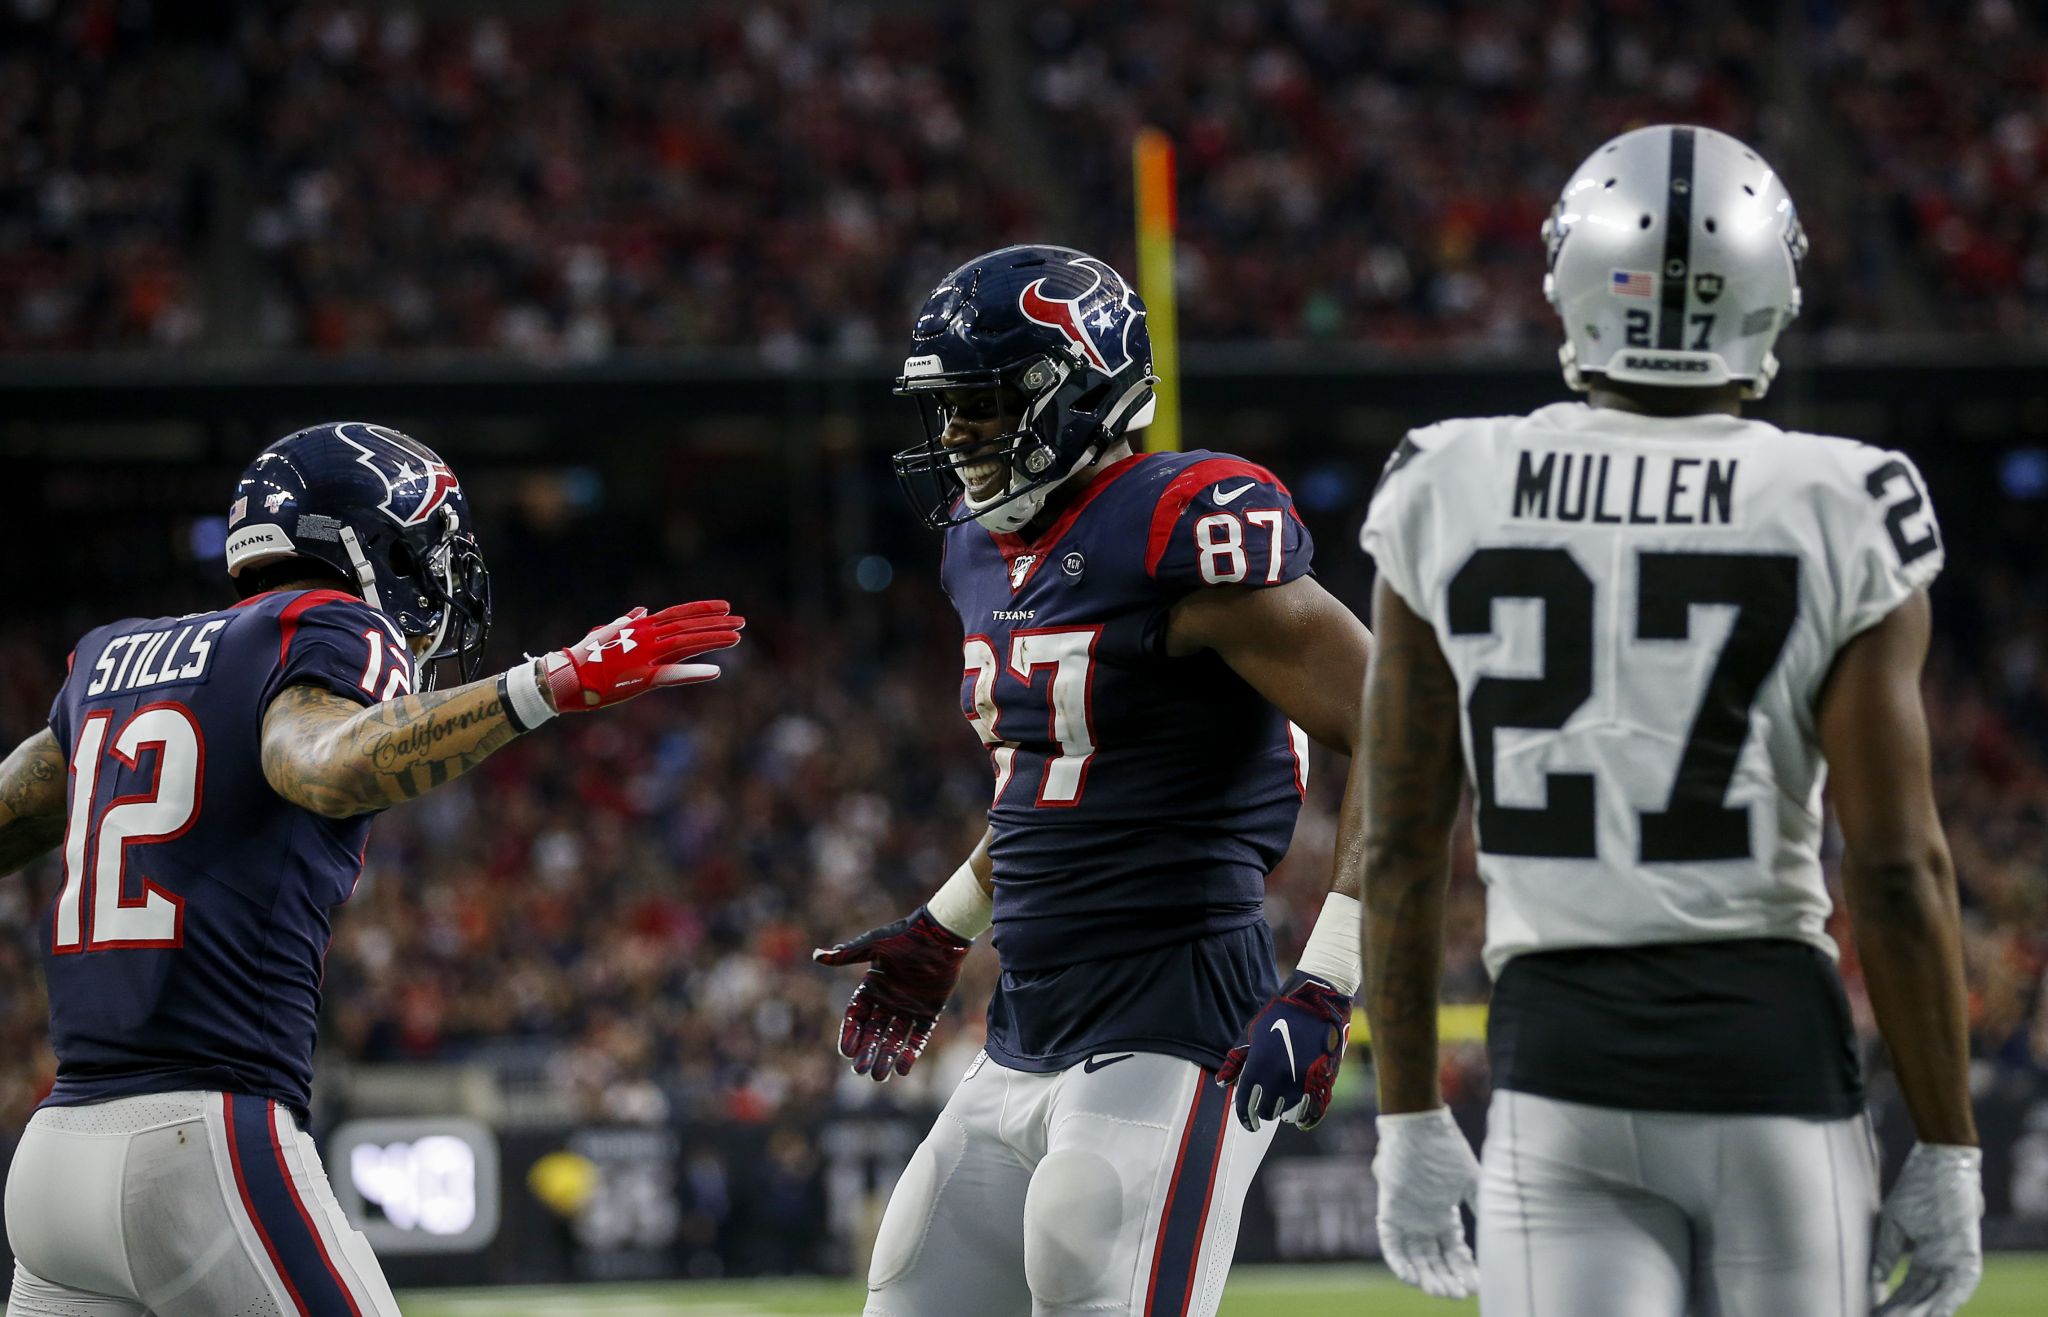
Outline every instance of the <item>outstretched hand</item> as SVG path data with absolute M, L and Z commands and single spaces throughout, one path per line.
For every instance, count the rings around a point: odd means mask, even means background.
M 870 967 L 848 1002 L 840 1033 L 839 1052 L 853 1061 L 853 1070 L 881 1082 L 910 1071 L 929 1041 L 938 1018 L 953 992 L 971 942 L 953 933 L 921 907 L 909 917 L 812 953 L 816 963 L 833 966 L 867 963 Z
M 543 656 L 543 681 L 554 708 L 561 713 L 584 712 L 619 703 L 660 687 L 694 684 L 715 679 L 721 672 L 715 665 L 685 660 L 738 644 L 746 619 L 732 614 L 726 600 L 712 600 L 675 605 L 652 614 L 640 607 L 595 629 L 571 647 Z

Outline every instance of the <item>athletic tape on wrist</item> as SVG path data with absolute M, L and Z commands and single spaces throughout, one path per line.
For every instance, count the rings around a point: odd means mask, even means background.
M 983 888 L 970 863 L 963 863 L 926 903 L 926 911 L 941 925 L 961 938 L 971 941 L 992 925 L 992 894 Z
M 1441 1126 L 1463 1138 L 1447 1105 L 1416 1112 L 1378 1115 L 1375 1119 L 1375 1126 L 1383 1143 L 1412 1137 L 1416 1131 L 1424 1131 L 1424 1137 L 1431 1128 Z
M 1346 996 L 1356 995 L 1362 976 L 1360 944 L 1361 905 L 1354 897 L 1332 892 L 1327 895 L 1322 910 L 1296 966 L 1296 970 L 1319 977 Z
M 520 733 L 529 732 L 557 715 L 557 711 L 542 690 L 537 676 L 535 662 L 528 661 L 500 675 L 498 682 L 498 691 L 510 720 Z

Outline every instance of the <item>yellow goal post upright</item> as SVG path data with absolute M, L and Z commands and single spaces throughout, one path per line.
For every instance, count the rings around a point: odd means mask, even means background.
M 1174 181 L 1174 153 L 1171 139 L 1160 128 L 1141 128 L 1133 143 L 1138 292 L 1147 309 L 1147 325 L 1152 343 L 1154 372 L 1158 378 L 1155 418 L 1144 434 L 1146 451 L 1178 451 L 1182 448 L 1180 428 L 1180 388 L 1174 267 L 1174 240 L 1177 217 Z

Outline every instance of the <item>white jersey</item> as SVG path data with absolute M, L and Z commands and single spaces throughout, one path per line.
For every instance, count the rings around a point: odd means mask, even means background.
M 1900 453 L 1725 415 L 1660 418 L 1566 402 L 1520 417 L 1454 420 L 1413 432 L 1387 465 L 1360 538 L 1386 583 L 1433 628 L 1459 686 L 1465 762 L 1475 787 L 1479 874 L 1489 887 L 1486 962 L 1492 975 L 1523 951 L 1746 938 L 1796 938 L 1837 954 L 1823 927 L 1831 908 L 1819 861 L 1825 767 L 1817 737 L 1815 700 L 1839 650 L 1937 576 L 1944 552 L 1920 474 Z

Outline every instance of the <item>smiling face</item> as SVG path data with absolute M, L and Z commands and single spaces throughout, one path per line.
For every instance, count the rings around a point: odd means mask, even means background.
M 985 503 L 1002 493 L 1010 479 L 1010 469 L 999 452 L 998 439 L 1021 428 L 1023 399 L 1013 389 L 986 387 L 945 391 L 940 397 L 946 422 L 940 439 L 948 452 L 979 457 L 955 468 L 972 502 Z

